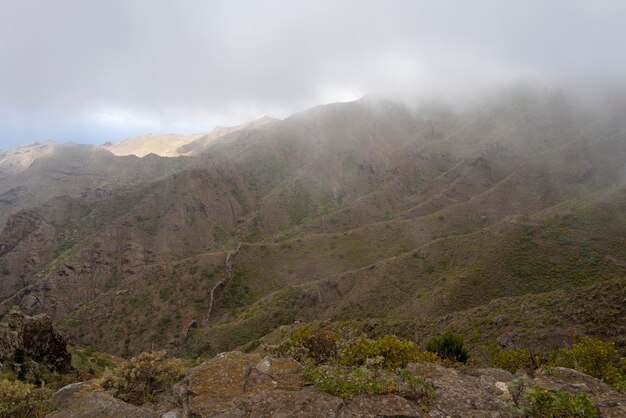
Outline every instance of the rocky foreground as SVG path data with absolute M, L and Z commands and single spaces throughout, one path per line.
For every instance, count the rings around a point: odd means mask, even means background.
M 600 381 L 577 371 L 563 368 L 539 369 L 532 377 L 518 372 L 517 376 L 500 369 L 449 368 L 429 363 L 413 363 L 407 367 L 435 387 L 434 397 L 426 403 L 391 394 L 383 395 L 361 395 L 346 401 L 313 388 L 304 375 L 304 366 L 290 358 L 263 358 L 257 354 L 248 354 L 228 351 L 188 371 L 184 379 L 159 396 L 150 407 L 140 407 L 123 402 L 102 391 L 92 382 L 77 383 L 63 388 L 52 397 L 57 411 L 47 416 L 51 418 L 106 417 L 267 417 L 471 417 L 508 417 L 521 416 L 516 404 L 522 401 L 511 382 L 522 382 L 525 387 L 539 386 L 551 391 L 563 391 L 573 394 L 584 393 L 593 403 L 598 415 L 604 417 L 626 417 L 626 397 Z

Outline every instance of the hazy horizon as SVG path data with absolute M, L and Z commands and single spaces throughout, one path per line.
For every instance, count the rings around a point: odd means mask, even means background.
M 626 74 L 626 56 L 617 53 L 626 30 L 621 23 L 626 15 L 626 4 L 616 1 L 507 2 L 486 0 L 471 3 L 410 1 L 270 2 L 221 1 L 215 2 L 189 1 L 182 3 L 163 1 L 75 1 L 0 0 L 3 12 L 0 18 L 0 150 L 47 140 L 101 144 L 143 134 L 208 132 L 216 126 L 238 125 L 263 116 L 283 118 L 318 104 L 354 100 L 367 94 L 395 94 L 414 97 L 438 97 L 452 101 L 475 96 L 495 88 L 522 82 L 546 86 L 595 86 L 621 82 Z

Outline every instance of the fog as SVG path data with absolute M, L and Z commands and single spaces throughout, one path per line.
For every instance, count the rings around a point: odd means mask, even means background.
M 621 48 L 626 35 L 626 4 L 622 1 L 415 1 L 274 1 L 56 0 L 0 0 L 0 149 L 46 139 L 100 143 L 142 133 L 187 133 L 207 131 L 218 125 L 235 125 L 266 115 L 281 118 L 319 103 L 353 100 L 367 94 L 385 93 L 405 97 L 438 97 L 452 102 L 516 83 L 574 87 L 583 93 L 598 84 L 618 82 L 626 77 L 626 57 Z

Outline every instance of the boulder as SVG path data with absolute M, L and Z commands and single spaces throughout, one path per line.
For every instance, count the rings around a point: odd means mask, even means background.
M 274 390 L 255 393 L 238 402 L 235 407 L 216 416 L 223 417 L 265 417 L 284 418 L 299 417 L 322 418 L 335 418 L 342 407 L 343 403 L 340 399 L 325 393 L 309 388 L 305 388 L 297 391 L 281 390 Z
M 566 391 L 573 394 L 582 392 L 589 395 L 609 394 L 614 391 L 609 385 L 584 373 L 572 369 L 559 367 L 542 368 L 534 375 L 534 383 L 549 390 L 558 391 Z
M 435 387 L 436 393 L 429 416 L 433 418 L 453 416 L 474 417 L 510 417 L 514 416 L 510 411 L 510 405 L 503 398 L 503 385 L 515 378 L 510 373 L 496 369 L 460 369 L 448 368 L 428 363 L 417 363 L 408 365 L 409 370 L 423 377 Z
M 225 411 L 234 407 L 234 400 L 244 394 L 246 389 L 251 390 L 250 385 L 246 388 L 247 378 L 251 375 L 251 370 L 261 359 L 259 355 L 253 354 L 246 354 L 239 352 L 221 353 L 213 359 L 199 366 L 190 373 L 186 380 L 190 392 L 189 401 L 189 410 L 202 416 L 206 416 Z
M 52 404 L 57 408 L 61 409 L 66 408 L 71 405 L 76 397 L 91 390 L 92 388 L 89 382 L 80 382 L 67 385 L 55 392 L 51 399 Z
M 258 363 L 255 367 L 256 370 L 271 377 L 272 381 L 275 382 L 276 389 L 296 390 L 308 384 L 303 375 L 303 368 L 301 364 L 291 358 L 278 359 L 274 358 L 266 357 Z
M 302 373 L 302 367 L 299 363 L 292 359 L 261 358 L 258 354 L 247 354 L 239 352 L 221 353 L 213 359 L 199 366 L 190 372 L 186 379 L 188 398 L 188 411 L 204 416 L 236 410 L 236 405 L 247 399 L 255 393 L 284 390 L 296 391 L 308 384 Z
M 626 397 L 615 390 L 605 383 L 581 372 L 571 369 L 559 367 L 552 367 L 539 370 L 533 379 L 535 384 L 552 391 L 565 391 L 572 394 L 585 393 L 588 397 L 597 406 L 602 417 L 626 417 Z
M 132 405 L 115 398 L 108 394 L 103 392 L 94 391 L 88 392 L 77 391 L 62 397 L 61 410 L 48 414 L 45 418 L 92 418 L 96 417 L 119 418 L 158 418 L 159 415 L 148 409 Z
M 362 395 L 355 398 L 344 407 L 341 411 L 340 418 L 370 417 L 422 417 L 423 413 L 415 404 L 397 395 L 390 394 L 388 395 Z

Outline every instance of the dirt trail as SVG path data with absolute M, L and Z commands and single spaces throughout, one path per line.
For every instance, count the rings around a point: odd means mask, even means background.
M 233 261 L 234 258 L 241 249 L 242 244 L 243 243 L 239 242 L 237 248 L 233 251 L 227 252 L 225 263 L 225 271 L 222 279 L 211 289 L 209 305 L 205 321 L 207 323 L 209 322 L 213 307 L 215 298 L 216 291 L 222 289 L 226 285 L 228 281 L 232 279 Z

